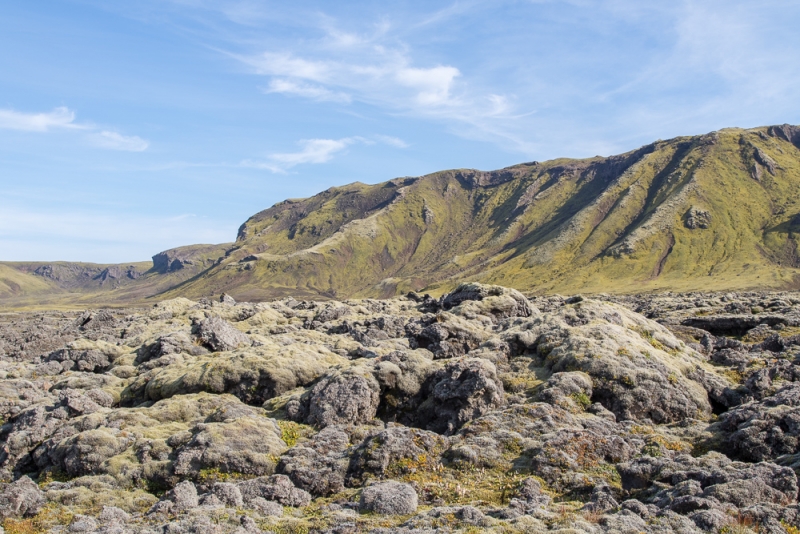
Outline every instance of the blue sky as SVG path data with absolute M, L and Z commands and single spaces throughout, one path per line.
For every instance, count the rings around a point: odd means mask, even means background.
M 793 1 L 508 0 L 439 2 L 152 0 L 117 2 L 85 0 L 10 0 L 0 5 L 0 260 L 142 261 L 158 251 L 185 244 L 233 241 L 237 227 L 251 215 L 285 198 L 308 196 L 332 186 L 358 181 L 372 183 L 450 168 L 494 169 L 526 161 L 620 153 L 660 138 L 702 133 L 726 127 L 800 122 L 800 40 L 800 3 Z

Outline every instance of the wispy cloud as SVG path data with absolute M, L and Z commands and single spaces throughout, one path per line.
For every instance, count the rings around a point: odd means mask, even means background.
M 62 128 L 66 128 L 77 129 L 86 127 L 74 123 L 75 117 L 75 113 L 65 107 L 59 107 L 48 113 L 26 113 L 17 111 L 10 109 L 0 109 L 0 128 L 21 131 L 46 132 L 51 129 Z
M 391 136 L 381 135 L 375 135 L 374 138 L 379 142 L 398 148 L 408 148 L 410 145 L 403 140 L 399 138 Z
M 329 90 L 322 86 L 281 78 L 275 78 L 270 81 L 269 87 L 265 89 L 265 93 L 278 93 L 289 94 L 307 98 L 313 100 L 346 103 L 350 103 L 352 99 L 347 93 Z
M 256 73 L 273 77 L 270 83 L 271 92 L 291 93 L 315 99 L 332 95 L 350 95 L 347 100 L 354 98 L 364 102 L 412 111 L 428 111 L 438 108 L 464 107 L 467 103 L 463 95 L 457 97 L 453 94 L 454 82 L 462 74 L 455 66 L 441 65 L 425 68 L 411 66 L 410 59 L 400 52 L 377 47 L 372 54 L 378 61 L 367 62 L 304 58 L 288 52 L 267 52 L 254 56 L 236 56 L 242 61 L 251 66 Z
M 115 132 L 109 131 L 102 131 L 90 137 L 92 143 L 97 147 L 115 150 L 135 152 L 141 152 L 146 150 L 149 146 L 149 142 L 137 136 L 125 136 Z
M 96 147 L 105 149 L 138 152 L 146 150 L 150 143 L 138 136 L 126 136 L 116 132 L 102 129 L 92 123 L 77 123 L 75 112 L 66 107 L 57 107 L 52 112 L 38 113 L 29 113 L 21 112 L 11 109 L 0 109 L 0 129 L 34 132 L 48 132 L 59 129 L 74 130 L 89 132 L 86 137 L 89 143 Z
M 301 140 L 299 143 L 301 150 L 295 152 L 277 153 L 270 154 L 263 160 L 243 160 L 239 166 L 267 170 L 275 173 L 285 173 L 296 166 L 306 164 L 321 164 L 327 162 L 353 144 L 360 144 L 373 145 L 377 143 L 382 143 L 397 148 L 405 148 L 409 145 L 401 139 L 395 137 L 383 135 L 376 135 L 369 137 L 356 136 L 337 139 L 315 139 Z
M 312 139 L 300 141 L 301 150 L 296 152 L 270 154 L 265 161 L 244 160 L 241 166 L 268 170 L 275 173 L 284 173 L 295 166 L 303 164 L 319 164 L 327 162 L 332 159 L 335 154 L 342 151 L 357 140 L 353 138 L 344 138 L 342 139 Z

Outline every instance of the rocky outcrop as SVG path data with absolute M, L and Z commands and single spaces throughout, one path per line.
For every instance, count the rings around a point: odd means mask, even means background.
M 101 310 L 75 314 L 41 313 L 6 322 L 0 333 L 6 351 L 0 357 L 0 407 L 6 419 L 0 432 L 0 511 L 9 522 L 29 521 L 43 529 L 91 532 L 174 530 L 220 532 L 291 531 L 312 523 L 337 532 L 355 528 L 403 532 L 423 529 L 606 532 L 723 531 L 737 521 L 770 532 L 788 532 L 800 522 L 796 469 L 800 469 L 797 422 L 800 346 L 792 323 L 800 316 L 800 296 L 795 294 L 616 297 L 525 297 L 501 288 L 469 284 L 439 298 L 423 297 L 321 303 L 288 299 L 256 305 L 227 298 L 164 301 L 148 310 Z M 683 323 L 700 317 L 719 327 L 714 333 Z M 740 327 L 755 325 L 735 337 L 724 334 L 731 316 Z M 37 321 L 50 328 L 35 338 Z M 773 325 L 755 320 L 774 317 Z

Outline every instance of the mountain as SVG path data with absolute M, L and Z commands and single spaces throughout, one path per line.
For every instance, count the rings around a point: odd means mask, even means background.
M 91 289 L 80 290 L 91 298 L 114 294 L 120 301 L 149 295 L 197 297 L 225 291 L 240 299 L 257 300 L 281 296 L 384 297 L 416 289 L 440 294 L 464 279 L 493 283 L 539 293 L 675 291 L 800 288 L 800 126 L 783 125 L 748 129 L 726 129 L 704 135 L 661 140 L 618 156 L 526 163 L 491 172 L 463 169 L 443 171 L 420 177 L 399 178 L 375 185 L 357 183 L 330 189 L 308 199 L 286 200 L 249 218 L 240 228 L 234 244 L 181 248 L 155 256 L 153 266 L 138 278 L 108 291 L 93 280 Z M 41 265 L 25 272 L 39 281 Z M 19 271 L 21 264 L 3 264 Z

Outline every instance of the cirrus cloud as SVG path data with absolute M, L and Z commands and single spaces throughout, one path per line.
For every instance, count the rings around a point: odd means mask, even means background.
M 45 133 L 59 129 L 89 131 L 87 138 L 90 144 L 96 147 L 105 149 L 138 152 L 146 150 L 149 146 L 149 142 L 137 136 L 126 136 L 113 131 L 101 130 L 98 126 L 88 123 L 75 123 L 76 113 L 64 106 L 55 108 L 52 112 L 29 113 L 21 112 L 11 109 L 0 109 L 0 129 Z
M 46 132 L 53 128 L 84 128 L 74 123 L 75 117 L 75 113 L 65 107 L 57 107 L 53 111 L 46 113 L 28 113 L 20 112 L 10 109 L 0 109 L 0 129 L 6 129 L 22 131 Z
M 149 142 L 137 136 L 125 136 L 115 132 L 109 131 L 102 131 L 91 136 L 91 143 L 98 147 L 115 150 L 138 152 L 142 152 L 148 148 Z
M 375 135 L 370 138 L 356 136 L 337 139 L 308 139 L 300 141 L 301 150 L 294 152 L 273 153 L 268 155 L 265 160 L 245 160 L 240 163 L 241 167 L 260 169 L 282 174 L 299 165 L 306 164 L 320 164 L 328 162 L 337 154 L 343 151 L 349 146 L 358 143 L 366 145 L 373 145 L 380 143 L 398 148 L 406 148 L 410 145 L 401 139 L 395 137 L 383 135 Z

